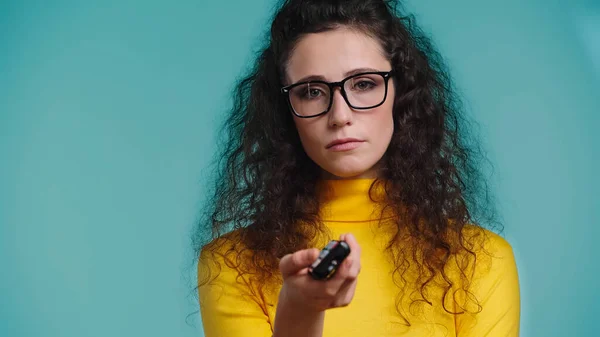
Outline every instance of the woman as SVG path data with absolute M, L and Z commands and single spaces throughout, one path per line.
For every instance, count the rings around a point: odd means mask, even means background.
M 519 331 L 519 293 L 517 272 L 510 244 L 483 226 L 495 223 L 486 188 L 476 169 L 477 144 L 471 146 L 462 128 L 460 106 L 437 53 L 410 20 L 399 16 L 398 6 L 391 0 L 286 0 L 272 21 L 269 40 L 250 75 L 241 81 L 236 91 L 234 108 L 227 122 L 228 136 L 212 203 L 202 224 L 209 224 L 212 235 L 208 244 L 198 243 L 198 278 L 201 313 L 206 336 L 473 336 L 517 336 Z M 330 280 L 313 280 L 306 270 L 330 238 L 347 241 L 352 251 Z

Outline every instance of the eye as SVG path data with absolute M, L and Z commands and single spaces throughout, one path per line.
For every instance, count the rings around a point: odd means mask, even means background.
M 306 100 L 316 100 L 321 98 L 327 96 L 325 89 L 318 86 L 315 86 L 311 85 L 309 86 L 304 86 L 297 92 L 299 98 Z
M 371 81 L 365 80 L 359 80 L 355 82 L 353 88 L 358 90 L 361 91 L 365 91 L 370 89 L 376 86 L 376 84 Z
M 305 96 L 310 99 L 319 97 L 322 93 L 322 91 L 318 89 L 312 88 L 308 90 L 307 89 Z

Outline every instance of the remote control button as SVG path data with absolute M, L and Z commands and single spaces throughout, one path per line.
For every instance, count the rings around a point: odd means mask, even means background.
M 325 247 L 325 248 L 330 250 L 336 246 L 337 246 L 338 242 L 333 240 Z

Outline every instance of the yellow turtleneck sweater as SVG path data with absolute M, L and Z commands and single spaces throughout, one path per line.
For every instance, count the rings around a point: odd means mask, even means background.
M 517 270 L 511 246 L 501 237 L 487 230 L 481 230 L 485 238 L 482 250 L 477 252 L 477 258 L 474 269 L 470 269 L 470 292 L 477 301 L 466 303 L 467 312 L 455 315 L 447 311 L 460 312 L 462 306 L 452 299 L 453 295 L 447 296 L 445 308 L 440 302 L 444 292 L 440 287 L 427 289 L 427 298 L 431 301 L 431 305 L 422 301 L 414 302 L 420 293 L 405 289 L 400 305 L 403 315 L 399 314 L 396 304 L 401 289 L 394 283 L 391 272 L 393 264 L 384 250 L 386 235 L 382 232 L 384 227 L 378 226 L 378 204 L 370 199 L 368 191 L 373 179 L 356 179 L 352 180 L 328 180 L 324 182 L 324 203 L 320 218 L 336 240 L 342 233 L 352 233 L 361 247 L 361 269 L 354 298 L 348 307 L 329 309 L 325 314 L 324 337 L 361 337 L 366 336 L 389 337 L 395 336 L 412 337 L 439 336 L 482 337 L 511 337 L 519 335 L 520 303 Z M 271 337 L 277 306 L 277 290 L 270 295 L 256 296 L 256 291 L 249 289 L 245 277 L 238 277 L 238 272 L 219 260 L 221 266 L 216 278 L 209 283 L 199 287 L 199 297 L 205 337 Z M 460 271 L 453 267 L 458 263 L 452 259 L 447 265 L 448 276 L 453 280 L 460 280 Z M 199 263 L 199 277 L 207 275 L 210 264 Z M 460 304 L 467 297 L 464 292 L 458 291 L 455 296 Z M 403 276 L 410 281 L 412 275 L 410 271 Z

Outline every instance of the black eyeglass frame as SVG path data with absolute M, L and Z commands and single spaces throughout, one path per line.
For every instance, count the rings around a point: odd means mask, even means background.
M 334 89 L 339 86 L 343 98 L 350 108 L 360 110 L 366 110 L 375 108 L 382 105 L 386 101 L 388 92 L 389 80 L 393 75 L 393 70 L 389 71 L 375 72 L 363 72 L 349 76 L 338 82 L 328 82 L 319 80 L 305 81 L 285 86 L 281 88 L 281 93 L 286 95 L 288 104 L 293 114 L 300 118 L 314 118 L 325 114 L 330 111 L 333 103 Z M 385 89 L 384 96 L 381 102 L 375 105 L 367 107 L 359 107 L 353 106 L 349 101 L 344 86 L 347 81 L 353 78 L 368 75 L 374 75 L 374 74 L 382 76 L 384 79 Z M 301 115 L 296 112 L 292 104 L 289 93 L 295 87 L 302 85 L 317 83 L 327 85 L 330 92 L 330 101 L 326 110 L 320 113 L 314 115 L 306 116 Z

